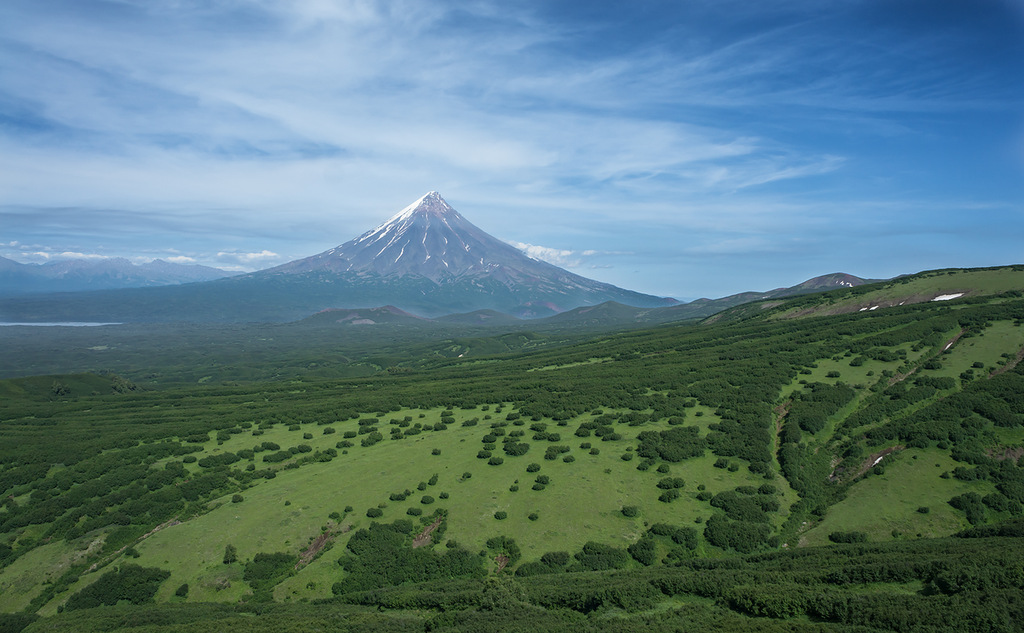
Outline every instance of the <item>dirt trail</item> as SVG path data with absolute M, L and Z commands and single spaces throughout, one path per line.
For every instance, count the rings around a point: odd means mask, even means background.
M 121 554 L 130 547 L 137 545 L 154 534 L 166 528 L 181 524 L 177 517 L 157 526 L 131 543 L 124 546 L 119 549 L 106 559 L 95 563 L 88 569 L 87 573 L 94 571 L 102 565 L 106 564 Z
M 917 366 L 904 374 L 898 373 L 889 379 L 888 386 L 891 386 L 906 379 L 917 371 Z M 966 329 L 961 329 L 953 338 L 946 342 L 940 354 L 949 350 L 967 331 Z M 938 356 L 937 354 L 933 358 Z
M 307 548 L 300 553 L 298 561 L 295 566 L 296 570 L 310 563 L 325 546 L 332 541 L 337 535 L 346 533 L 351 529 L 351 525 L 347 524 L 336 529 L 328 529 L 317 536 Z
M 1007 363 L 989 374 L 989 378 L 993 377 L 1015 368 L 1024 358 L 1024 348 L 1021 348 L 1013 359 L 1012 359 Z
M 793 401 L 790 399 L 777 406 L 774 410 L 774 412 L 777 416 L 775 424 L 776 428 L 776 435 L 780 434 L 782 430 L 782 426 L 785 418 L 788 414 Z
M 782 432 L 784 420 L 788 413 L 792 404 L 792 400 L 790 399 L 777 406 L 773 411 L 776 415 L 775 425 L 775 436 L 776 458 L 778 457 L 778 452 L 781 448 L 780 436 Z
M 861 476 L 869 470 L 869 469 L 882 462 L 884 457 L 899 450 L 906 448 L 902 445 L 896 445 L 869 456 L 858 470 L 852 479 L 855 479 Z
M 948 351 L 967 331 L 966 329 L 962 329 L 959 333 L 950 340 L 947 343 L 943 348 L 942 352 Z
M 443 516 L 439 516 L 432 524 L 428 526 L 418 535 L 414 538 L 412 546 L 414 548 L 422 547 L 422 546 L 430 544 L 432 532 L 440 525 L 444 518 Z
M 899 382 L 901 382 L 917 371 L 916 367 L 904 374 L 898 373 L 891 377 L 888 382 L 888 386 L 891 386 Z

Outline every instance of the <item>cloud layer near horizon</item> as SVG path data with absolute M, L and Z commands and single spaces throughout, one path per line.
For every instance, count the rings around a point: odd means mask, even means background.
M 433 188 L 481 228 L 540 257 L 631 289 L 683 298 L 775 287 L 837 269 L 875 278 L 943 266 L 1023 262 L 1024 183 L 1024 14 L 1014 2 L 840 1 L 827 7 L 811 1 L 650 3 L 626 10 L 620 3 L 490 2 L 199 0 L 54 0 L 9 0 L 0 11 L 0 238 L 21 246 L 0 246 L 0 255 L 22 259 L 32 252 L 160 257 L 242 269 L 260 268 L 325 250 L 365 231 Z

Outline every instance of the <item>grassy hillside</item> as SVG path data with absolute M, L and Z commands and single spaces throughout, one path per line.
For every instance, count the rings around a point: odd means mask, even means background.
M 774 299 L 766 301 L 752 301 L 744 305 L 713 315 L 707 319 L 708 323 L 733 321 L 751 317 L 781 319 L 834 315 L 877 310 L 934 301 L 939 302 L 969 299 L 983 300 L 996 295 L 1019 296 L 1024 288 L 1024 265 L 971 269 L 948 269 L 923 272 L 878 282 L 790 299 Z
M 363 377 L 163 386 L 156 380 L 144 390 L 117 376 L 67 375 L 0 381 L 0 612 L 44 617 L 31 626 L 62 630 L 72 612 L 118 602 L 167 604 L 152 615 L 173 630 L 193 620 L 236 622 L 257 605 L 327 601 L 321 609 L 268 607 L 266 612 L 308 623 L 325 616 L 382 626 L 377 608 L 394 609 L 386 624 L 401 630 L 493 630 L 495 609 L 508 608 L 549 629 L 698 626 L 769 631 L 784 616 L 789 630 L 812 622 L 894 629 L 893 603 L 913 620 L 962 604 L 964 614 L 1022 584 L 1005 576 L 955 591 L 940 572 L 938 550 L 960 548 L 997 560 L 1018 545 L 1013 539 L 934 541 L 967 530 L 1015 533 L 1024 509 L 1024 299 L 993 290 L 995 294 L 797 319 L 777 318 L 790 307 L 740 322 L 670 326 L 545 345 L 511 355 L 500 337 L 422 342 L 431 360 Z M 859 547 L 884 557 L 930 560 L 864 589 L 814 589 L 816 581 L 795 571 L 802 562 L 845 568 L 835 560 Z M 756 592 L 756 582 L 735 583 L 739 568 L 746 577 L 779 573 L 772 581 L 800 599 L 780 607 L 775 593 Z M 103 629 L 118 612 L 100 610 L 90 625 Z M 725 575 L 710 585 L 694 585 L 699 571 Z M 463 615 L 436 620 L 439 600 Z M 866 601 L 862 620 L 849 616 L 851 600 Z M 204 606 L 208 602 L 250 605 L 241 609 Z M 492 357 L 479 352 L 492 346 L 506 353 Z M 569 609 L 544 615 L 537 607 Z

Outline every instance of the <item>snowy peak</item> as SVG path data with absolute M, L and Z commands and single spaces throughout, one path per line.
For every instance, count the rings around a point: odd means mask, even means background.
M 433 215 L 442 216 L 446 214 L 458 214 L 440 195 L 437 191 L 430 191 L 419 199 L 403 209 L 390 219 L 378 228 L 381 228 L 387 225 L 413 218 L 417 215 Z
M 431 191 L 403 209 L 382 224 L 357 238 L 319 255 L 289 263 L 271 270 L 288 273 L 327 270 L 333 272 L 370 272 L 381 275 L 413 275 L 425 277 L 437 283 L 443 280 L 491 273 L 504 266 L 521 269 L 524 256 L 513 247 L 492 237 L 465 219 L 435 191 Z
M 470 224 L 435 191 L 431 191 L 400 211 L 385 222 L 374 229 L 365 233 L 354 241 L 357 244 L 369 241 L 375 241 L 385 238 L 392 243 L 405 235 L 411 230 L 428 231 L 433 228 L 455 230 L 451 224 Z

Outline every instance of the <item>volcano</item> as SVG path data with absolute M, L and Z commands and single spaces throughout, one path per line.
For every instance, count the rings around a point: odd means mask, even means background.
M 391 293 L 386 302 L 427 317 L 469 310 L 491 309 L 521 317 L 545 316 L 586 305 L 596 305 L 610 300 L 638 307 L 672 306 L 674 300 L 634 292 L 580 276 L 548 263 L 529 257 L 518 249 L 491 236 L 470 222 L 450 205 L 435 191 L 431 191 L 396 214 L 380 226 L 328 251 L 253 274 L 254 278 L 287 276 L 345 279 L 349 288 L 338 296 L 339 307 L 368 307 L 369 298 Z

